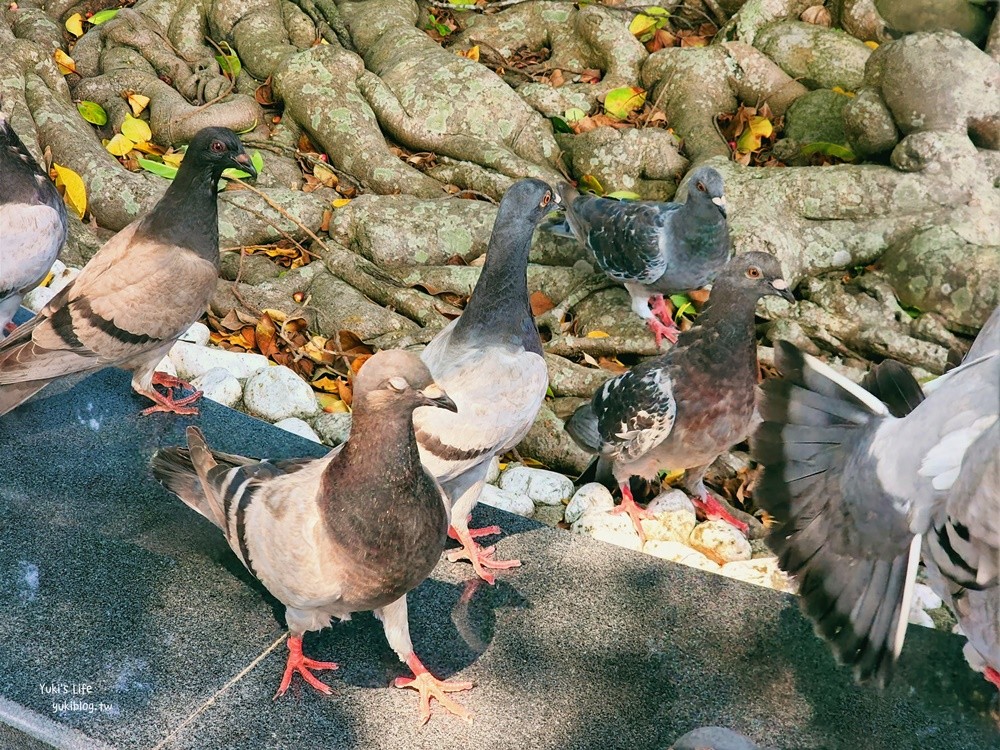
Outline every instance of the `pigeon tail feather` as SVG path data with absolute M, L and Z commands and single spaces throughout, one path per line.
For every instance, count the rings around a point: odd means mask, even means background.
M 802 610 L 813 620 L 817 634 L 826 639 L 840 662 L 853 666 L 856 680 L 886 683 L 901 649 L 920 552 L 920 536 L 911 534 L 904 518 L 894 515 L 891 498 L 883 498 L 877 506 L 888 509 L 880 522 L 888 529 L 885 545 L 869 545 L 863 526 L 871 520 L 856 511 L 853 484 L 845 489 L 843 477 L 858 474 L 856 464 L 867 457 L 871 439 L 889 413 L 887 407 L 858 386 L 781 340 L 776 345 L 777 362 L 784 379 L 767 381 L 761 411 L 764 421 L 751 440 L 751 456 L 766 467 L 754 499 L 780 522 L 767 538 L 783 569 L 798 578 Z M 894 368 L 888 369 L 879 383 L 900 388 Z M 876 477 L 863 479 L 868 493 L 883 493 Z
M 906 416 L 924 400 L 924 393 L 920 385 L 905 366 L 894 360 L 887 360 L 872 367 L 862 381 L 861 385 L 887 405 L 891 414 L 898 418 Z
M 592 402 L 588 402 L 577 409 L 565 423 L 565 430 L 579 447 L 589 453 L 595 454 L 599 452 L 602 442 L 599 429 L 599 421 Z

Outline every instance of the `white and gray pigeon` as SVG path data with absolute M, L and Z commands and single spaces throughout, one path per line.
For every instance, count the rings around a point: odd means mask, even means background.
M 709 519 L 722 518 L 746 533 L 749 525 L 733 516 L 702 482 L 707 468 L 719 455 L 747 437 L 753 416 L 758 372 L 754 326 L 756 302 L 767 294 L 793 299 L 776 258 L 760 251 L 735 256 L 717 277 L 710 301 L 698 318 L 695 326 L 681 334 L 676 345 L 664 354 L 648 359 L 597 389 L 591 402 L 580 407 L 566 423 L 566 429 L 581 448 L 597 454 L 596 479 L 613 488 L 612 478 L 620 487 L 623 501 L 615 511 L 628 513 L 641 540 L 645 538 L 640 521 L 651 516 L 634 502 L 629 479 L 634 476 L 652 481 L 662 469 L 686 470 L 684 484 L 698 510 Z
M 859 682 L 873 679 L 881 685 L 888 681 L 903 644 L 919 560 L 924 562 L 932 588 L 951 604 L 988 680 L 1000 686 L 1000 307 L 986 323 L 963 365 L 920 389 L 906 369 L 896 365 L 865 380 L 887 403 L 786 342 L 778 342 L 775 360 L 783 377 L 764 383 L 763 420 L 752 441 L 752 456 L 766 468 L 753 497 L 779 522 L 767 539 L 783 568 L 799 580 L 802 608 L 842 662 L 852 666 Z
M 195 136 L 171 185 L 152 211 L 124 228 L 104 244 L 78 275 L 35 316 L 0 343 L 0 416 L 11 411 L 55 379 L 114 366 L 133 371 L 132 389 L 156 403 L 143 413 L 159 411 L 196 415 L 197 410 L 189 406 L 201 393 L 179 399 L 156 391 L 154 384 L 171 389 L 190 385 L 153 369 L 176 341 L 204 312 L 217 284 L 219 261 L 217 187 L 222 171 L 233 166 L 255 175 L 256 173 L 237 135 L 226 128 L 205 128 Z
M 469 559 L 477 575 L 492 584 L 495 578 L 486 568 L 503 569 L 518 566 L 520 562 L 495 560 L 493 547 L 481 548 L 473 539 L 500 532 L 498 526 L 469 530 L 468 517 L 480 497 L 492 457 L 516 446 L 528 432 L 544 400 L 549 381 L 540 338 L 531 313 L 526 277 L 529 252 L 534 228 L 550 209 L 553 194 L 548 185 L 538 179 L 523 179 L 508 189 L 500 204 L 482 272 L 462 315 L 442 330 L 421 355 L 436 380 L 447 390 L 459 407 L 457 415 L 427 408 L 415 413 L 416 434 L 424 464 L 441 483 L 452 504 L 452 534 L 464 547 L 448 556 L 450 560 Z
M 44 280 L 67 237 L 67 217 L 65 204 L 54 185 L 24 145 L 5 116 L 0 111 L 0 341 L 4 338 L 9 325 L 25 294 Z
M 309 670 L 337 669 L 336 663 L 311 660 L 302 654 L 303 634 L 330 626 L 332 618 L 348 621 L 354 612 L 373 611 L 380 620 L 390 646 L 414 674 L 414 678 L 398 678 L 393 684 L 418 690 L 420 697 L 420 719 L 428 721 L 432 697 L 453 714 L 468 718 L 470 714 L 446 694 L 472 688 L 471 683 L 449 683 L 431 676 L 414 651 L 408 628 L 406 594 L 427 578 L 445 548 L 449 506 L 438 484 L 421 463 L 413 428 L 413 411 L 421 405 L 454 412 L 455 404 L 432 378 L 417 354 L 395 350 L 379 352 L 364 364 L 354 381 L 353 424 L 350 439 L 323 457 L 271 463 L 212 451 L 198 427 L 187 428 L 188 448 L 161 448 L 152 459 L 153 475 L 192 508 L 220 528 L 240 561 L 286 608 L 288 659 L 276 697 L 284 694 L 297 671 L 310 686 L 328 695 L 332 690 Z
M 718 171 L 710 167 L 701 167 L 693 172 L 688 183 L 688 194 L 685 202 L 623 201 L 582 194 L 564 182 L 558 186 L 566 212 L 563 221 L 544 223 L 545 230 L 558 235 L 573 237 L 592 254 L 598 266 L 612 280 L 624 284 L 632 299 L 632 309 L 653 331 L 658 347 L 663 337 L 675 343 L 679 332 L 665 305 L 664 296 L 700 288 L 712 282 L 730 258 L 730 247 L 723 179 Z

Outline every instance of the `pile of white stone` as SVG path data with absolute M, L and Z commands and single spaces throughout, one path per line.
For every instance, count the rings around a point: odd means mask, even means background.
M 493 460 L 481 500 L 488 505 L 554 526 L 567 523 L 573 533 L 588 534 L 596 539 L 768 588 L 795 593 L 795 583 L 777 565 L 777 558 L 762 544 L 753 545 L 731 525 L 721 521 L 698 522 L 692 501 L 680 490 L 666 490 L 647 506 L 655 518 L 641 522 L 646 539 L 643 544 L 627 516 L 610 514 L 615 502 L 606 487 L 592 482 L 577 489 L 567 476 L 551 471 L 513 463 L 501 471 L 498 459 Z M 291 369 L 271 363 L 261 354 L 231 352 L 209 345 L 210 331 L 204 324 L 195 323 L 156 368 L 190 382 L 209 399 L 267 421 L 299 436 L 332 446 L 342 444 L 349 437 L 351 414 L 322 412 L 312 388 Z M 79 272 L 56 261 L 51 284 L 34 290 L 25 297 L 25 305 L 36 312 Z M 934 627 L 929 611 L 941 608 L 941 600 L 924 584 L 917 584 L 909 622 Z

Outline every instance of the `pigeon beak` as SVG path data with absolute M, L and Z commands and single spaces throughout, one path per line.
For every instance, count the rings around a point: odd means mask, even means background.
M 231 159 L 234 167 L 249 174 L 251 178 L 256 178 L 258 174 L 256 169 L 253 165 L 251 158 L 246 152 L 242 152 Z
M 782 278 L 777 278 L 771 281 L 771 285 L 777 294 L 781 296 L 788 301 L 794 303 L 795 299 L 788 287 L 787 282 Z
M 716 205 L 723 217 L 727 217 L 727 204 L 726 200 L 724 196 L 718 196 L 711 199 L 712 203 Z
M 453 412 L 457 412 L 458 408 L 454 401 L 443 391 L 438 384 L 432 383 L 431 385 L 419 392 L 423 398 L 426 405 L 446 409 Z

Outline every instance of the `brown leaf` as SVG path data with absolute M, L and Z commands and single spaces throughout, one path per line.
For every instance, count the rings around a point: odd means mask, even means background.
M 337 383 L 340 399 L 349 406 L 351 406 L 353 401 L 353 391 L 351 385 L 342 380 L 338 380 Z
M 565 84 L 565 77 L 560 69 L 554 69 L 549 75 L 549 82 L 552 87 L 557 88 Z
M 269 76 L 264 83 L 257 87 L 255 91 L 255 98 L 258 103 L 263 106 L 269 106 L 275 103 L 271 86 L 271 78 Z
M 581 83 L 587 83 L 591 84 L 600 82 L 602 79 L 602 72 L 598 69 L 585 69 L 581 71 L 579 78 Z
M 687 295 L 692 302 L 699 307 L 705 304 L 708 300 L 710 295 L 710 291 L 706 289 L 697 289 L 688 292 Z
M 275 341 L 278 329 L 274 322 L 267 313 L 263 313 L 261 317 L 257 322 L 255 331 L 257 344 L 260 351 L 263 355 L 269 358 L 278 351 L 278 347 Z
M 530 296 L 530 306 L 533 317 L 536 317 L 546 312 L 555 308 L 555 305 L 549 297 L 541 291 L 535 291 Z
M 597 360 L 598 366 L 613 373 L 618 374 L 626 372 L 628 368 L 616 358 L 612 357 L 611 358 L 602 356 Z

